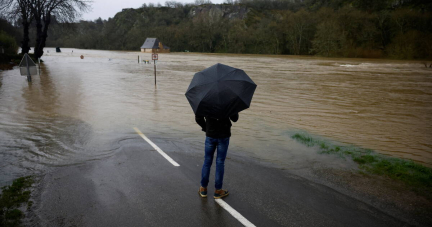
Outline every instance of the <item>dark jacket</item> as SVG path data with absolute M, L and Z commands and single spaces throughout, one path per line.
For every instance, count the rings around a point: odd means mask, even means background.
M 230 137 L 231 135 L 230 129 L 232 125 L 231 120 L 236 123 L 240 115 L 236 114 L 226 119 L 217 119 L 209 117 L 194 116 L 197 123 L 201 126 L 202 130 L 206 132 L 206 136 L 208 137 L 215 138 L 223 138 Z

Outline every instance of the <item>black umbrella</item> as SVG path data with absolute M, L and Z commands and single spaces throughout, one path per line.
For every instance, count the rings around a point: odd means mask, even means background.
M 253 94 L 257 86 L 246 73 L 242 70 L 218 63 L 202 71 L 195 74 L 185 94 L 195 114 L 201 116 L 212 117 L 220 119 L 229 117 L 245 109 L 249 108 Z

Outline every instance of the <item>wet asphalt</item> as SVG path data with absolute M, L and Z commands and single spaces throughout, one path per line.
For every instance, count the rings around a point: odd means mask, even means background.
M 163 157 L 149 144 L 136 134 L 119 152 L 108 158 L 88 162 L 84 164 L 59 167 L 44 175 L 41 179 L 34 199 L 33 218 L 28 224 L 34 226 L 243 226 L 238 220 L 216 203 L 212 196 L 201 198 L 198 193 L 203 158 L 199 152 L 187 152 L 188 149 L 198 149 L 193 146 L 183 145 L 183 147 L 163 138 L 148 137 L 181 166 L 175 167 Z M 230 191 L 230 195 L 223 200 L 256 226 L 407 226 L 406 224 L 360 201 L 338 192 L 328 187 L 312 182 L 281 169 L 260 163 L 249 158 L 231 155 L 230 150 L 226 161 L 224 187 Z M 208 193 L 212 195 L 214 188 L 214 165 L 213 166 Z

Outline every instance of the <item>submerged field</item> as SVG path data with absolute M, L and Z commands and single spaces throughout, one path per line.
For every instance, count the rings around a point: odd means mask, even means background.
M 47 48 L 40 76 L 33 77 L 33 82 L 30 86 L 16 69 L 0 73 L 0 155 L 6 171 L 2 171 L 0 179 L 3 184 L 23 174 L 41 171 L 48 166 L 61 166 L 106 157 L 115 153 L 129 135 L 132 127 L 138 125 L 146 127 L 146 133 L 166 137 L 181 135 L 186 140 L 193 144 L 201 144 L 203 135 L 194 121 L 193 113 L 184 94 L 194 74 L 216 63 L 220 63 L 243 69 L 258 85 L 251 107 L 240 114 L 240 120 L 233 125 L 232 149 L 252 157 L 281 165 L 288 169 L 294 169 L 312 165 L 339 165 L 337 160 L 316 156 L 316 149 L 303 146 L 290 137 L 301 130 L 331 140 L 373 150 L 384 155 L 411 160 L 426 166 L 432 166 L 432 71 L 419 62 L 360 59 L 338 59 L 303 57 L 180 53 L 160 54 L 157 64 L 157 88 L 154 84 L 153 65 L 137 63 L 138 54 L 144 60 L 150 60 L 151 55 L 137 52 L 98 51 L 62 48 L 63 53 L 55 53 L 54 48 Z

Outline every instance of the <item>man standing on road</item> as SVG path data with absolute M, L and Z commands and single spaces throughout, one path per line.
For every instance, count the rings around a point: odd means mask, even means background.
M 224 173 L 224 164 L 228 149 L 231 132 L 230 130 L 232 125 L 230 121 L 237 122 L 239 117 L 238 113 L 226 119 L 218 119 L 209 117 L 195 116 L 195 121 L 202 127 L 202 131 L 206 132 L 205 149 L 205 154 L 204 163 L 202 169 L 201 187 L 199 188 L 199 192 L 200 196 L 204 198 L 207 197 L 207 187 L 209 182 L 209 178 L 211 166 L 213 161 L 214 154 L 217 147 L 216 167 L 215 182 L 215 189 L 214 198 L 217 199 L 227 196 L 229 194 L 227 190 L 222 189 Z

